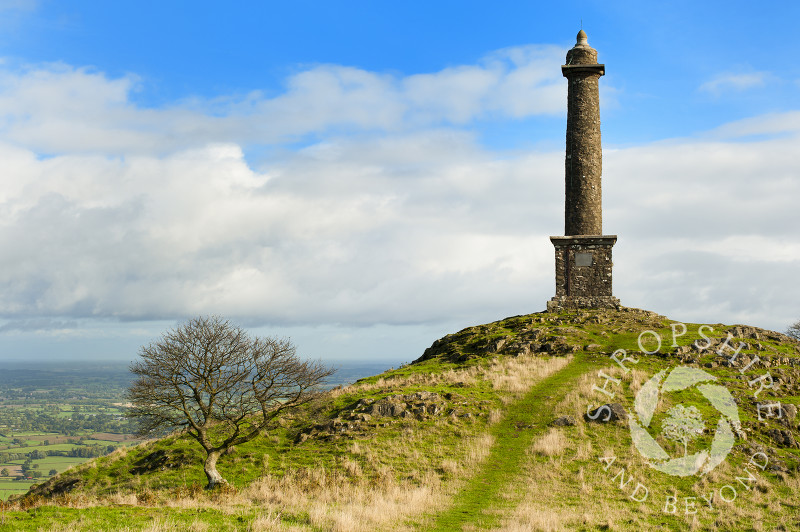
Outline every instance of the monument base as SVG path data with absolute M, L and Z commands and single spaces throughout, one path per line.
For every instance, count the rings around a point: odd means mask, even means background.
M 619 308 L 620 301 L 612 295 L 612 249 L 617 239 L 616 235 L 574 235 L 572 236 L 554 236 L 550 237 L 555 249 L 556 296 L 547 305 L 549 311 L 584 308 Z
M 547 302 L 547 312 L 558 312 L 582 309 L 603 309 L 607 308 L 614 309 L 619 309 L 621 306 L 620 300 L 612 296 L 556 296 Z

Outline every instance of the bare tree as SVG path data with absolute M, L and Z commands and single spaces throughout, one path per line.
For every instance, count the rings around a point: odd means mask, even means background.
M 317 362 L 301 361 L 296 355 L 296 349 L 288 339 L 252 338 L 242 329 L 219 317 L 197 317 L 167 332 L 159 340 L 141 348 L 139 361 L 133 363 L 129 369 L 138 377 L 128 390 L 127 397 L 132 405 L 127 415 L 139 419 L 139 434 L 151 436 L 182 428 L 199 443 L 206 452 L 204 467 L 210 489 L 227 482 L 216 469 L 218 458 L 228 449 L 251 440 L 263 431 L 273 428 L 277 417 L 282 412 L 308 402 L 318 394 L 318 386 L 335 371 Z
M 800 340 L 800 321 L 797 321 L 788 328 L 786 332 L 787 335 L 798 340 Z

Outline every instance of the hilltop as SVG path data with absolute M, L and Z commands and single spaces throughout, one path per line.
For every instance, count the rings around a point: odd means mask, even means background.
M 638 530 L 654 528 L 793 529 L 800 523 L 798 405 L 800 401 L 800 343 L 780 333 L 742 325 L 683 325 L 649 311 L 626 308 L 517 316 L 463 330 L 438 340 L 412 363 L 334 390 L 317 402 L 281 420 L 280 429 L 241 446 L 220 460 L 219 469 L 232 484 L 228 489 L 205 493 L 201 449 L 179 434 L 118 451 L 58 475 L 12 503 L 0 515 L 0 530 L 332 530 L 589 529 Z M 637 398 L 655 377 L 677 367 L 700 369 L 731 393 L 740 423 L 733 423 L 734 442 L 730 453 L 706 475 L 674 476 L 654 469 L 633 442 L 629 416 L 643 417 Z M 680 404 L 702 415 L 705 423 L 689 444 L 660 435 L 654 439 L 671 457 L 718 444 L 717 414 L 700 393 L 688 387 L 661 397 L 663 409 Z M 659 413 L 653 423 L 667 419 Z

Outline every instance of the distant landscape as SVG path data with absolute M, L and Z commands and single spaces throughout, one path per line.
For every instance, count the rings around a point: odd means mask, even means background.
M 142 441 L 135 437 L 136 425 L 124 417 L 124 394 L 132 379 L 126 362 L 52 361 L 33 364 L 22 362 L 3 362 L 0 366 L 0 500 L 7 500 L 11 495 L 26 493 L 31 486 L 91 459 L 109 454 L 118 448 L 134 445 Z M 329 364 L 338 370 L 328 380 L 328 388 L 345 385 L 363 377 L 383 372 L 392 366 L 391 362 L 374 363 L 354 361 L 334 361 Z

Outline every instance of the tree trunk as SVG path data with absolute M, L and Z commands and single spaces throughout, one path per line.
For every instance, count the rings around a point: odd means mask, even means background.
M 227 482 L 219 473 L 216 468 L 217 461 L 221 453 L 220 451 L 208 451 L 207 458 L 204 465 L 204 470 L 208 480 L 208 484 L 205 489 L 211 490 L 222 485 L 227 484 Z

